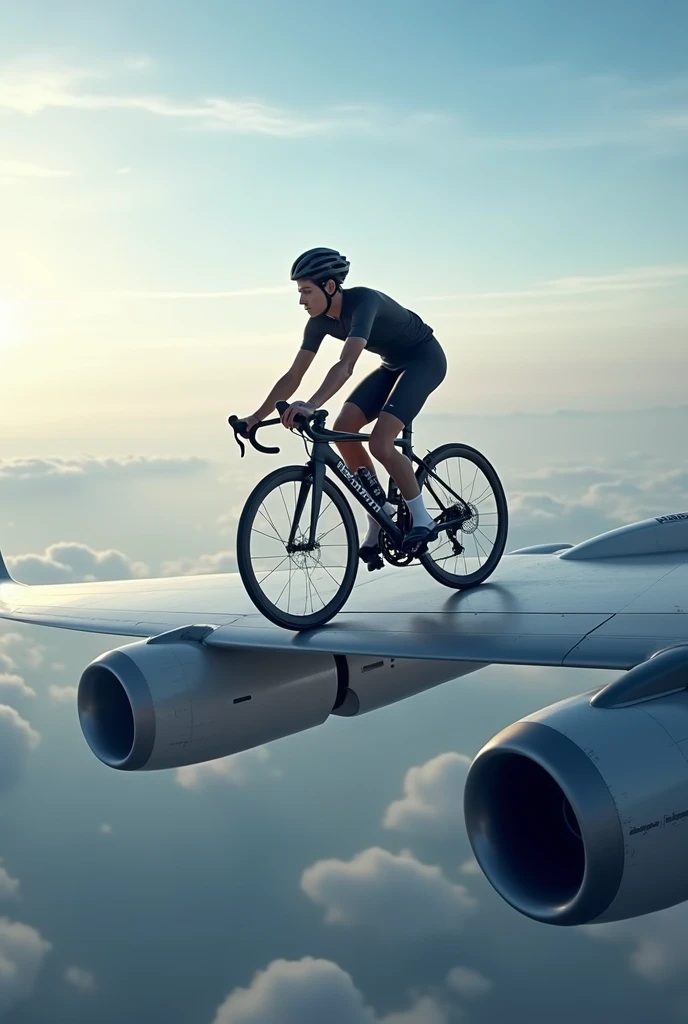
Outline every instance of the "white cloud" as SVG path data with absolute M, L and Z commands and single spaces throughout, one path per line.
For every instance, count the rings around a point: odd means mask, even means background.
M 445 983 L 454 991 L 466 997 L 474 997 L 486 994 L 493 986 L 493 982 L 472 968 L 461 966 L 457 966 L 450 971 Z
M 75 966 L 71 966 L 65 972 L 65 981 L 73 986 L 83 992 L 92 991 L 95 989 L 95 980 L 93 975 L 85 969 Z
M 22 999 L 30 995 L 47 953 L 52 949 L 52 945 L 43 938 L 37 930 L 25 924 L 11 921 L 3 917 L 0 921 L 0 1016 Z
M 5 705 L 0 705 L 0 793 L 9 789 L 19 778 L 29 753 L 37 747 L 40 742 L 40 734 L 12 708 Z
M 474 876 L 479 874 L 482 872 L 476 858 L 472 857 L 464 861 L 460 866 L 460 871 L 462 874 Z
M 43 554 L 27 554 L 7 558 L 8 567 L 13 576 L 20 582 L 28 584 L 75 582 L 86 582 L 132 578 L 144 578 L 150 576 L 150 570 L 145 563 L 132 561 L 129 557 L 117 550 L 96 551 L 85 544 L 64 541 L 50 545 Z
M 39 179 L 68 177 L 73 172 L 43 167 L 35 164 L 12 160 L 0 160 L 0 184 L 12 184 L 23 179 Z
M 422 864 L 406 850 L 398 856 L 378 847 L 362 851 L 349 862 L 336 859 L 322 860 L 305 870 L 301 879 L 301 887 L 311 900 L 324 908 L 326 923 L 365 927 L 392 938 L 406 939 L 460 928 L 477 903 L 463 886 L 455 885 L 445 878 L 439 867 Z
M 628 959 L 629 969 L 650 983 L 659 984 L 672 977 L 683 976 L 688 968 L 688 949 L 685 942 L 686 929 L 688 925 L 688 906 L 684 903 L 660 912 L 624 921 L 581 926 L 581 931 L 594 940 L 619 943 L 630 948 Z
M 375 1024 L 375 1016 L 372 1010 L 364 1004 L 363 996 L 356 988 L 350 975 L 330 961 L 305 957 L 299 961 L 274 960 L 265 970 L 256 973 L 249 988 L 236 988 L 218 1009 L 213 1024 L 334 1024 Z
M 49 688 L 49 692 L 52 699 L 58 703 L 75 703 L 77 696 L 77 687 L 73 686 L 63 686 L 51 684 Z
M 469 292 L 421 297 L 425 301 L 446 301 L 459 302 L 470 311 L 471 306 L 482 315 L 499 315 L 499 307 L 510 310 L 512 314 L 518 311 L 520 304 L 534 300 L 580 299 L 587 296 L 614 293 L 636 293 L 642 290 L 656 290 L 688 282 L 688 263 L 675 263 L 626 268 L 617 272 L 593 275 L 574 275 L 547 279 L 519 290 Z
M 23 697 L 35 697 L 36 693 L 33 689 L 27 686 L 23 678 L 19 675 L 0 672 L 0 699 L 9 697 L 10 692 L 13 691 Z
M 18 879 L 11 878 L 3 865 L 2 859 L 0 859 L 0 899 L 5 899 L 14 897 L 18 894 L 20 883 Z
M 447 1009 L 441 1006 L 432 998 L 426 996 L 419 999 L 409 1010 L 387 1015 L 380 1020 L 380 1024 L 449 1024 L 450 1018 Z
M 407 1011 L 379 1018 L 371 1007 L 366 1004 L 363 996 L 348 973 L 331 961 L 307 956 L 298 961 L 276 960 L 254 975 L 249 988 L 235 988 L 218 1009 L 211 1024 L 448 1024 L 448 1016 L 431 998 L 421 998 Z
M 585 467 L 578 464 L 561 464 L 519 477 L 510 491 L 511 549 L 529 544 L 556 541 L 574 543 L 621 526 L 670 512 L 682 511 L 688 503 L 688 473 L 682 468 L 663 465 L 660 457 L 641 457 L 636 454 L 612 466 L 600 459 L 595 466 Z
M 188 477 L 210 466 L 209 461 L 196 456 L 158 456 L 136 455 L 95 457 L 86 455 L 71 457 L 17 457 L 0 459 L 0 487 L 4 492 L 21 493 L 22 489 L 30 488 L 33 494 L 36 490 L 51 494 L 58 488 L 73 491 L 81 488 L 92 479 L 99 481 L 106 478 L 116 481 L 134 479 L 147 481 L 152 479 Z
M 153 69 L 148 58 L 130 59 L 106 68 L 101 64 L 98 70 L 61 64 L 54 60 L 37 59 L 13 61 L 0 68 L 0 108 L 27 116 L 36 116 L 47 110 L 58 109 L 88 112 L 127 111 L 176 121 L 188 128 L 247 135 L 252 134 L 280 138 L 307 138 L 322 135 L 347 132 L 367 135 L 383 133 L 402 139 L 410 132 L 416 134 L 446 128 L 453 118 L 449 115 L 432 111 L 397 112 L 374 105 L 330 104 L 311 116 L 305 116 L 299 111 L 282 108 L 255 97 L 234 98 L 214 95 L 181 99 L 154 93 L 138 94 L 117 85 L 117 74 L 149 72 Z
M 198 764 L 186 766 L 176 769 L 176 782 L 185 789 L 198 790 L 214 782 L 242 786 L 259 772 L 264 774 L 271 757 L 267 747 L 261 746 L 223 758 Z M 274 770 L 269 773 L 275 774 Z
M 153 58 L 148 55 L 142 54 L 128 57 L 125 60 L 125 66 L 132 71 L 145 74 L 155 70 L 156 64 Z
M 277 286 L 223 291 L 126 291 L 106 293 L 111 297 L 164 300 L 196 300 L 250 298 L 272 295 L 278 295 L 291 294 L 292 288 L 283 286 Z
M 231 551 L 222 551 L 215 554 L 208 554 L 202 555 L 197 558 L 182 558 L 175 561 L 164 561 L 161 566 L 161 575 L 165 577 L 199 575 L 226 573 L 232 573 L 237 571 L 237 562 L 235 553 Z
M 179 100 L 153 94 L 136 95 L 125 92 L 108 92 L 98 87 L 113 77 L 111 71 L 72 67 L 45 60 L 13 61 L 0 70 L 0 108 L 29 116 L 35 116 L 49 109 L 79 110 L 84 112 L 131 111 L 177 120 L 207 129 L 285 137 L 301 137 L 318 134 L 353 122 L 351 117 L 307 118 L 255 99 L 230 99 L 222 97 L 209 97 L 191 101 Z M 132 67 L 130 59 L 124 63 L 125 70 L 149 70 L 150 65 Z
M 12 673 L 19 668 L 23 670 L 40 668 L 43 664 L 44 660 L 43 648 L 31 642 L 21 634 L 14 632 L 0 634 L 0 672 Z
M 468 756 L 453 752 L 446 752 L 419 766 L 411 767 L 407 772 L 403 783 L 404 797 L 391 803 L 384 814 L 383 823 L 385 828 L 404 832 L 417 833 L 425 837 L 452 837 L 465 833 L 463 813 L 463 796 L 465 781 L 471 760 Z
M 99 828 L 100 833 L 105 835 L 109 835 L 113 833 L 113 828 L 111 824 L 107 823 L 102 823 Z

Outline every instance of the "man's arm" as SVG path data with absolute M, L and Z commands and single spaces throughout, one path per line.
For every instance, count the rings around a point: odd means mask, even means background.
M 346 339 L 339 361 L 331 368 L 320 387 L 314 394 L 309 402 L 315 409 L 319 408 L 335 394 L 336 394 L 351 376 L 357 360 L 367 344 L 366 339 L 352 336 Z
M 290 398 L 299 386 L 304 376 L 315 356 L 315 352 L 299 349 L 291 367 L 275 384 L 265 401 L 253 415 L 256 421 L 260 422 L 273 412 L 277 401 L 285 401 Z
M 321 386 L 307 403 L 299 402 L 291 404 L 282 417 L 282 422 L 285 427 L 292 428 L 296 416 L 309 412 L 313 412 L 337 392 L 352 375 L 354 366 L 357 360 L 367 343 L 366 339 L 355 337 L 349 337 L 346 341 L 339 361 L 331 368 Z

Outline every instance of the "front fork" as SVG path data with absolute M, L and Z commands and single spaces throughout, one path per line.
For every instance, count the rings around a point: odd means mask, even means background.
M 297 550 L 313 550 L 314 546 L 324 484 L 325 472 L 325 464 L 321 462 L 310 462 L 307 467 L 308 474 L 301 482 L 291 529 L 287 543 L 287 551 L 291 553 Z M 297 544 L 295 538 L 311 486 L 313 490 L 308 540 L 304 543 Z

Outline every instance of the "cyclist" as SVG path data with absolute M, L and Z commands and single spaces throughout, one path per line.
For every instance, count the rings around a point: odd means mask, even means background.
M 357 385 L 347 399 L 334 424 L 334 430 L 359 433 L 366 424 L 377 418 L 368 443 L 371 455 L 383 465 L 397 485 L 411 513 L 412 527 L 404 540 L 403 551 L 418 554 L 435 535 L 435 523 L 425 507 L 410 460 L 393 444 L 403 427 L 417 416 L 429 395 L 442 383 L 447 371 L 446 357 L 430 326 L 382 292 L 365 287 L 341 288 L 350 268 L 349 261 L 337 251 L 327 248 L 312 248 L 298 257 L 291 268 L 291 280 L 297 283 L 299 302 L 309 315 L 301 346 L 289 370 L 278 380 L 259 409 L 244 420 L 248 431 L 274 411 L 276 402 L 288 400 L 299 387 L 326 334 L 344 342 L 341 354 L 309 401 L 293 401 L 283 415 L 282 424 L 291 430 L 296 416 L 313 414 L 346 384 L 363 349 L 382 357 L 380 366 Z M 346 465 L 353 473 L 365 466 L 373 476 L 376 500 L 385 498 L 372 461 L 362 442 L 347 441 L 336 444 Z M 359 550 L 361 559 L 370 565 L 379 564 L 379 524 L 368 514 L 369 528 Z M 388 502 L 384 510 L 390 515 L 395 508 Z

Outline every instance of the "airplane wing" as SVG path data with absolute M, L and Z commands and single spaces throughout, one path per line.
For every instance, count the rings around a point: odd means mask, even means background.
M 360 580 L 337 619 L 320 628 L 298 634 L 269 623 L 250 602 L 238 574 L 230 574 L 30 586 L 13 581 L 0 555 L 0 617 L 25 623 L 122 636 L 148 638 L 188 626 L 208 626 L 203 642 L 208 647 L 312 652 L 466 662 L 629 669 L 666 647 L 688 642 L 688 513 L 678 513 L 630 524 L 575 545 L 551 544 L 509 552 L 486 583 L 459 593 L 434 582 L 420 565 L 399 569 L 389 566 Z
M 324 627 L 297 634 L 272 625 L 251 605 L 238 574 L 28 586 L 13 581 L 0 557 L 0 618 L 32 624 L 139 638 L 94 660 L 81 674 L 77 703 L 82 732 L 93 754 L 113 769 L 129 771 L 172 769 L 226 757 L 323 724 L 332 715 L 353 719 L 495 663 L 622 669 L 624 674 L 592 694 L 585 692 L 524 717 L 487 742 L 472 761 L 462 796 L 468 837 L 479 866 L 498 893 L 520 913 L 548 924 L 569 925 L 624 919 L 662 909 L 688 899 L 688 559 L 688 512 L 627 525 L 576 545 L 550 544 L 507 553 L 487 582 L 464 592 L 451 591 L 432 580 L 421 565 L 362 574 L 344 609 Z

